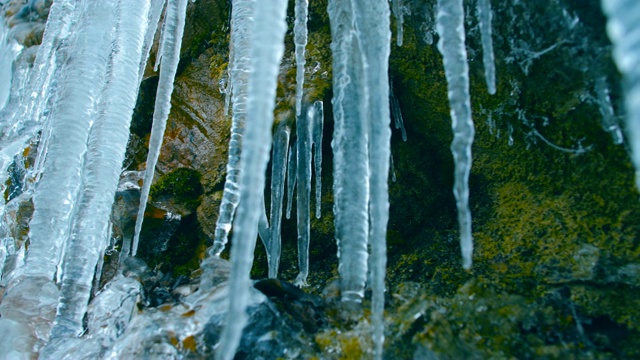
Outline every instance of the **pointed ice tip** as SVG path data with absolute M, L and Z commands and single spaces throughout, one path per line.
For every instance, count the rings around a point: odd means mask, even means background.
M 465 257 L 467 256 L 463 257 L 463 269 L 466 270 L 471 270 L 472 266 L 472 262 L 471 257 Z
M 640 170 L 636 170 L 635 175 L 636 189 L 640 191 Z

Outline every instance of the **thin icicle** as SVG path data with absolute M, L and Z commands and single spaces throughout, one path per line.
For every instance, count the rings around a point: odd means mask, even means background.
M 393 86 L 391 80 L 389 83 L 389 90 L 391 105 L 391 112 L 393 116 L 394 120 L 395 128 L 400 129 L 403 141 L 407 141 L 406 128 L 405 130 L 404 123 L 402 113 L 399 104 L 398 100 L 395 96 L 393 92 Z
M 162 11 L 165 5 L 167 0 L 151 0 L 151 7 L 148 13 L 148 25 L 144 39 L 144 42 L 142 52 L 143 57 L 139 65 L 139 71 L 138 78 L 140 82 L 143 80 L 144 74 L 150 54 L 150 52 L 160 19 L 162 15 Z M 159 51 L 157 52 L 158 60 L 161 55 Z
M 308 0 L 296 0 L 295 3 L 294 44 L 295 42 L 295 53 L 297 69 L 296 76 L 296 116 L 301 116 L 303 92 L 304 86 L 305 66 L 306 62 L 305 57 L 305 50 L 308 38 L 307 24 L 308 14 Z
M 232 104 L 232 122 L 229 146 L 229 156 L 227 164 L 227 173 L 214 238 L 214 244 L 210 251 L 211 255 L 218 256 L 224 249 L 226 245 L 236 209 L 240 199 L 239 180 L 241 175 L 240 170 L 240 163 L 242 143 L 245 130 L 245 124 L 247 116 L 248 82 L 251 70 L 251 46 L 254 17 L 255 0 L 234 0 L 232 4 L 231 35 L 233 59 L 230 86 L 233 93 Z
M 475 132 L 471 114 L 467 57 L 465 45 L 464 14 L 462 0 L 438 0 L 437 29 L 440 36 L 438 47 L 443 56 L 445 72 L 448 84 L 448 95 L 451 109 L 452 125 L 454 137 L 451 147 L 455 164 L 455 177 L 454 193 L 456 200 L 460 230 L 460 242 L 464 269 L 470 269 L 472 265 L 473 242 L 471 227 L 471 213 L 469 207 L 469 191 L 468 182 L 471 166 L 471 147 Z
M 262 203 L 259 210 L 261 210 L 258 222 L 258 234 L 263 243 L 266 250 L 267 254 L 269 254 L 269 250 L 271 246 L 271 235 L 270 231 L 269 222 L 266 212 L 266 205 L 263 193 L 262 199 Z
M 293 198 L 297 180 L 297 147 L 295 144 L 298 142 L 293 142 L 290 148 L 288 159 L 287 168 L 287 197 L 286 218 L 290 220 L 291 210 L 292 210 Z
M 149 0 L 133 3 L 122 0 L 118 7 L 119 18 L 113 50 L 111 71 L 99 105 L 99 115 L 91 131 L 84 169 L 83 185 L 76 212 L 75 219 L 63 264 L 63 273 L 58 311 L 50 336 L 79 336 L 83 330 L 83 319 L 85 315 L 91 291 L 95 268 L 107 242 L 105 238 L 108 233 L 109 219 L 129 137 L 129 128 L 138 92 L 139 83 L 138 79 L 139 65 L 142 58 L 143 40 L 147 28 Z M 115 11 L 117 5 L 115 0 L 107 1 Z M 77 261 L 81 257 L 85 261 Z
M 156 98 L 151 136 L 149 142 L 149 151 L 146 164 L 145 175 L 141 192 L 140 205 L 136 221 L 131 252 L 132 256 L 136 256 L 139 238 L 149 193 L 155 172 L 155 167 L 158 159 L 171 106 L 171 96 L 174 86 L 174 81 L 180 57 L 180 51 L 185 21 L 187 0 L 168 0 L 163 33 L 163 57 Z
M 607 85 L 607 81 L 605 77 L 601 77 L 596 80 L 595 89 L 597 96 L 597 101 L 602 118 L 602 125 L 605 130 L 610 133 L 613 139 L 614 143 L 618 145 L 623 143 L 624 138 L 610 99 L 609 90 Z
M 369 124 L 368 129 L 369 155 L 369 189 L 370 193 L 369 208 L 369 239 L 371 251 L 370 263 L 371 269 L 372 309 L 371 316 L 373 328 L 374 359 L 381 360 L 384 341 L 384 323 L 383 319 L 386 265 L 386 237 L 389 214 L 388 183 L 391 132 L 390 128 L 389 85 L 388 76 L 380 76 L 380 74 L 388 74 L 388 63 L 391 45 L 391 36 L 389 19 L 390 13 L 388 0 L 354 0 L 355 20 L 357 34 L 362 51 L 363 61 L 366 65 L 364 79 L 367 89 L 366 105 Z
M 260 16 L 255 17 L 254 38 L 251 43 L 251 53 L 252 57 L 247 106 L 247 126 L 243 151 L 241 159 L 240 187 L 242 199 L 234 223 L 234 235 L 231 253 L 232 270 L 229 282 L 229 309 L 226 319 L 226 324 L 221 335 L 220 346 L 215 354 L 218 360 L 229 360 L 233 358 L 240 341 L 241 334 L 247 319 L 246 308 L 250 286 L 249 275 L 255 246 L 257 225 L 259 214 L 259 204 L 265 180 L 265 172 L 272 140 L 271 133 L 275 105 L 276 89 L 279 67 L 284 51 L 284 37 L 286 30 L 286 18 L 287 0 L 272 0 L 270 1 L 257 1 L 255 10 Z
M 315 190 L 316 218 L 321 219 L 322 182 L 322 144 L 324 120 L 324 116 L 323 101 L 316 101 L 313 106 L 314 115 L 313 116 L 313 134 L 314 154 Z
M 299 273 L 294 283 L 301 287 L 307 286 L 307 279 L 309 271 L 310 218 L 310 209 L 311 175 L 312 147 L 312 125 L 314 108 L 310 107 L 305 114 L 297 117 L 296 125 L 297 143 L 296 141 L 297 151 L 297 235 Z
M 278 274 L 281 251 L 281 234 L 282 210 L 285 187 L 285 182 L 288 151 L 291 128 L 286 122 L 282 121 L 278 125 L 274 138 L 274 144 L 272 152 L 271 202 L 270 215 L 271 242 L 268 253 L 269 273 L 269 278 L 277 278 Z
M 369 189 L 368 144 L 367 140 L 368 128 L 362 56 L 353 26 L 354 21 L 351 1 L 329 0 L 328 11 L 331 25 L 333 61 L 333 83 L 334 95 L 332 99 L 335 123 L 332 144 L 334 156 L 334 195 L 335 233 L 338 249 L 340 282 L 342 301 L 361 303 L 364 294 L 367 270 L 368 252 L 367 248 L 369 231 L 368 220 Z
M 394 15 L 396 19 L 396 24 L 397 32 L 396 34 L 397 46 L 401 47 L 403 44 L 403 25 L 404 21 L 403 4 L 402 0 L 392 0 L 392 10 Z
M 483 61 L 485 73 L 485 78 L 487 85 L 489 94 L 495 94 L 496 90 L 495 77 L 495 63 L 492 38 L 492 10 L 490 0 L 478 0 L 477 4 L 477 8 L 483 53 Z
M 390 154 L 390 170 L 392 183 L 397 181 L 395 168 L 394 163 L 394 159 L 392 154 Z

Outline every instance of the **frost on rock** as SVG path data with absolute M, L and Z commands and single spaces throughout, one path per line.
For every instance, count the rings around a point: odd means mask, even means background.
M 213 246 L 210 250 L 210 254 L 217 256 L 224 250 L 240 198 L 239 180 L 241 175 L 240 162 L 248 106 L 248 84 L 251 71 L 252 53 L 251 55 L 252 34 L 254 23 L 254 9 L 256 4 L 256 0 L 234 0 L 232 4 L 231 27 L 231 39 L 232 67 L 230 73 L 230 80 L 226 91 L 232 91 L 232 122 L 229 146 L 229 156 L 227 164 L 227 171 L 218 219 L 217 219 Z
M 162 60 L 156 97 L 151 136 L 149 142 L 149 151 L 146 164 L 144 181 L 141 191 L 140 206 L 135 226 L 133 242 L 131 250 L 131 255 L 136 256 L 141 228 L 151 185 L 155 173 L 155 169 L 159 156 L 167 121 L 171 107 L 171 96 L 173 92 L 175 77 L 179 61 L 186 14 L 187 0 L 168 0 L 161 44 L 162 52 Z
M 277 80 L 280 65 L 284 52 L 284 38 L 286 30 L 286 20 L 287 0 L 274 0 L 272 1 L 257 1 L 255 5 L 255 13 L 261 15 L 254 18 L 254 35 L 251 41 L 251 62 L 248 86 L 247 113 L 245 138 L 240 163 L 240 201 L 234 223 L 234 234 L 231 252 L 232 271 L 229 281 L 229 294 L 228 298 L 229 310 L 226 316 L 226 323 L 221 335 L 220 345 L 216 352 L 216 358 L 220 360 L 229 360 L 233 358 L 240 341 L 241 334 L 247 320 L 246 309 L 249 301 L 250 273 L 257 234 L 257 229 L 260 212 L 260 202 L 263 196 L 266 169 L 272 140 L 271 132 L 274 116 Z
M 608 34 L 613 44 L 613 58 L 619 70 L 622 74 L 625 90 L 626 127 L 631 149 L 631 156 L 636 172 L 636 185 L 640 190 L 640 68 L 637 64 L 640 64 L 640 2 L 632 0 L 602 0 L 603 9 L 608 18 L 607 29 Z
M 469 189 L 468 182 L 471 165 L 471 147 L 475 132 L 471 114 L 468 68 L 465 44 L 463 0 L 438 0 L 437 29 L 440 39 L 437 46 L 443 57 L 446 78 L 448 85 L 448 96 L 451 109 L 452 126 L 454 137 L 451 147 L 455 165 L 454 182 L 454 193 L 456 201 L 460 231 L 460 240 L 463 263 L 463 268 L 470 269 L 472 264 L 473 242 L 471 228 L 471 215 L 469 207 Z

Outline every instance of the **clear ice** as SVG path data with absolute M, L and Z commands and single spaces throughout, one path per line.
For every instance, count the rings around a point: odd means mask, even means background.
M 485 81 L 486 81 L 489 94 L 495 94 L 496 90 L 495 77 L 495 63 L 493 47 L 492 32 L 492 12 L 490 0 L 477 0 L 477 10 L 479 21 L 483 55 L 483 61 L 485 73 Z
M 438 0 L 437 29 L 439 35 L 438 48 L 443 56 L 445 74 L 448 85 L 448 96 L 451 109 L 452 126 L 454 137 L 451 147 L 455 165 L 454 182 L 454 193 L 457 206 L 461 249 L 463 261 L 463 268 L 470 269 L 472 264 L 473 243 L 471 225 L 471 213 L 469 207 L 469 189 L 468 182 L 471 166 L 471 147 L 475 132 L 471 114 L 469 82 L 467 55 L 465 46 L 464 13 L 462 0 Z
M 147 159 L 144 179 L 141 191 L 140 204 L 135 226 L 134 235 L 131 251 L 132 256 L 136 256 L 145 211 L 150 189 L 155 173 L 155 167 L 159 157 L 167 121 L 171 107 L 171 96 L 173 92 L 175 77 L 179 61 L 186 14 L 187 0 L 168 0 L 161 43 L 162 57 L 151 135 L 149 142 L 149 151 Z
M 295 0 L 295 12 L 294 35 L 295 51 L 296 63 L 297 67 L 296 74 L 296 116 L 301 116 L 302 110 L 302 101 L 304 93 L 305 65 L 306 65 L 305 50 L 307 43 L 308 32 L 307 28 L 308 8 L 308 0 Z

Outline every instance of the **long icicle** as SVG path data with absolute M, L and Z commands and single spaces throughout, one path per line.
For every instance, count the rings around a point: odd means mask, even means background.
M 438 47 L 443 56 L 445 73 L 448 84 L 448 94 L 451 110 L 452 126 L 454 137 L 451 148 L 455 164 L 455 176 L 454 193 L 456 201 L 460 231 L 460 242 L 464 269 L 471 269 L 472 262 L 473 243 L 471 225 L 471 213 L 469 207 L 469 191 L 468 182 L 471 166 L 471 147 L 475 133 L 471 112 L 467 56 L 465 44 L 463 0 L 438 0 L 437 29 L 440 36 Z
M 291 129 L 287 123 L 283 121 L 278 124 L 274 139 L 274 146 L 272 152 L 271 202 L 270 215 L 271 240 L 268 259 L 269 269 L 269 278 L 277 278 L 278 274 L 281 251 L 281 237 L 282 211 L 285 188 L 285 182 L 289 142 Z
M 210 250 L 210 255 L 219 256 L 224 249 L 226 245 L 236 209 L 240 199 L 239 181 L 241 173 L 240 166 L 241 151 L 247 115 L 248 87 L 251 65 L 251 47 L 254 10 L 256 4 L 256 0 L 234 0 L 232 4 L 231 33 L 232 51 L 233 55 L 230 84 L 232 93 L 232 122 L 229 146 L 229 156 L 227 164 L 227 171 L 218 219 L 217 219 L 213 246 Z
M 297 179 L 297 141 L 291 145 L 289 152 L 287 166 L 287 194 L 286 219 L 290 219 L 293 201 L 294 193 L 296 185 Z
M 296 73 L 296 116 L 301 116 L 304 85 L 305 67 L 306 62 L 305 55 L 305 49 L 307 44 L 308 38 L 307 22 L 308 16 L 308 0 L 296 0 L 295 3 L 294 44 L 295 42 L 295 55 L 297 68 Z
M 636 187 L 640 190 L 640 66 L 640 53 L 639 49 L 640 44 L 640 2 L 633 0 L 602 0 L 602 6 L 608 18 L 607 29 L 608 34 L 613 44 L 613 58 L 618 68 L 622 74 L 625 87 L 625 106 L 627 114 L 626 124 L 631 150 L 631 156 L 636 176 Z
M 314 162 L 315 168 L 314 167 L 315 176 L 315 184 L 316 218 L 321 219 L 322 182 L 322 147 L 324 123 L 324 116 L 323 101 L 317 101 L 314 103 L 313 129 Z
M 307 279 L 309 271 L 310 218 L 310 199 L 312 170 L 311 166 L 312 156 L 312 135 L 313 107 L 309 107 L 306 113 L 297 117 L 296 125 L 297 143 L 297 196 L 296 201 L 297 213 L 297 234 L 298 256 L 299 273 L 294 283 L 298 286 L 302 287 L 307 286 Z
M 363 77 L 364 65 L 353 26 L 353 11 L 351 1 L 329 0 L 328 9 L 332 35 L 333 69 L 333 83 L 334 95 L 332 99 L 335 123 L 332 144 L 334 159 L 334 195 L 335 233 L 338 249 L 341 296 L 343 302 L 361 303 L 364 294 L 367 272 L 369 227 L 368 222 L 369 187 L 369 161 L 367 137 L 368 131 L 365 102 L 366 96 Z
M 60 298 L 57 314 L 50 337 L 63 336 L 79 336 L 83 330 L 83 321 L 91 292 L 94 269 L 106 243 L 103 238 L 109 232 L 105 230 L 109 224 L 110 214 L 129 137 L 129 128 L 139 86 L 138 77 L 139 65 L 142 58 L 143 38 L 147 29 L 147 21 L 149 9 L 149 0 L 133 3 L 121 0 L 118 9 L 119 16 L 116 40 L 114 47 L 112 70 L 99 105 L 100 115 L 92 128 L 89 138 L 89 146 L 85 162 L 83 186 L 68 247 L 64 259 Z M 77 261 L 80 257 L 86 261 Z
M 140 205 L 135 226 L 131 255 L 136 255 L 139 242 L 139 238 L 151 184 L 155 173 L 155 169 L 159 156 L 167 121 L 171 107 L 171 97 L 173 90 L 175 77 L 179 61 L 186 14 L 187 0 L 168 0 L 164 29 L 162 62 L 160 70 L 159 81 L 155 104 L 152 129 L 143 185 L 141 191 Z
M 229 308 L 216 357 L 220 360 L 231 360 L 234 356 L 247 319 L 246 308 L 250 287 L 250 272 L 257 233 L 257 224 L 260 211 L 259 205 L 265 180 L 265 172 L 272 140 L 271 131 L 275 106 L 276 89 L 279 67 L 284 51 L 284 37 L 286 30 L 286 17 L 287 1 L 283 0 L 257 1 L 255 11 L 259 15 L 255 17 L 254 37 L 251 42 L 251 53 L 252 57 L 247 106 L 247 126 L 244 146 L 241 158 L 240 189 L 241 200 L 234 223 L 234 234 L 231 255 L 232 268 L 229 283 L 229 294 L 228 298 Z
M 492 12 L 490 0 L 478 0 L 477 4 L 477 8 L 483 53 L 483 61 L 485 73 L 485 78 L 487 85 L 489 94 L 495 94 L 496 90 L 495 77 L 495 63 L 492 36 Z
M 370 265 L 371 269 L 372 307 L 371 319 L 373 327 L 374 359 L 382 360 L 384 337 L 384 323 L 383 319 L 386 265 L 386 237 L 389 212 L 388 181 L 391 137 L 389 96 L 388 63 L 391 49 L 390 12 L 388 0 L 354 0 L 357 34 L 362 50 L 363 60 L 366 65 L 364 78 L 367 88 L 366 104 L 368 110 L 369 171 L 370 197 L 369 204 L 370 228 L 369 239 L 371 251 Z

